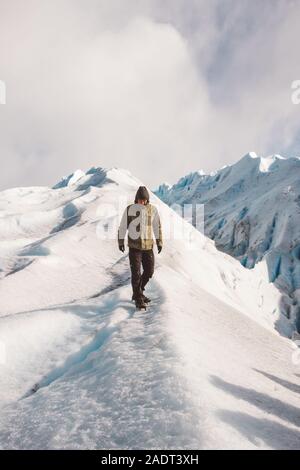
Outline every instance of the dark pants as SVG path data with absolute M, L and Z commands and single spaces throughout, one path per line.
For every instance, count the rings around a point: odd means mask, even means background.
M 137 298 L 141 297 L 143 291 L 150 278 L 153 276 L 154 270 L 154 255 L 153 250 L 141 250 L 130 248 L 129 251 L 129 256 L 131 271 L 131 279 L 133 292 L 133 296 L 137 299 Z M 143 272 L 141 275 L 141 265 L 143 268 Z

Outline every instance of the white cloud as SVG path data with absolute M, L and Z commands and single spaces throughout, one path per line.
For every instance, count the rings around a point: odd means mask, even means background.
M 297 52 L 290 50 L 294 42 L 299 14 L 299 2 L 284 10 L 280 2 L 271 10 L 266 9 L 251 30 L 242 20 L 250 7 L 248 2 L 227 2 L 228 8 L 236 5 L 232 11 L 220 7 L 222 2 L 190 2 L 191 10 L 184 9 L 184 2 L 177 0 L 171 2 L 143 1 L 113 1 L 46 0 L 8 1 L 0 0 L 1 11 L 0 26 L 0 78 L 7 83 L 7 105 L 0 107 L 0 148 L 3 172 L 0 177 L 0 187 L 33 184 L 52 184 L 63 175 L 80 167 L 84 169 L 94 165 L 126 167 L 152 187 L 164 180 L 174 180 L 182 174 L 201 167 L 210 170 L 236 159 L 250 149 L 259 152 L 278 151 L 291 145 L 298 127 L 300 109 L 291 103 L 290 86 L 296 75 Z

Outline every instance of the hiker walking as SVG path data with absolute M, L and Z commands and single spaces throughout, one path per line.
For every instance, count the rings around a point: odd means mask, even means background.
M 162 235 L 160 218 L 157 208 L 149 203 L 149 192 L 145 186 L 140 186 L 137 191 L 134 203 L 130 205 L 126 208 L 122 217 L 118 233 L 118 240 L 119 248 L 123 253 L 125 250 L 125 238 L 127 230 L 128 236 L 129 258 L 131 271 L 131 280 L 133 292 L 132 298 L 135 302 L 137 308 L 141 309 L 146 308 L 146 304 L 151 300 L 143 294 L 146 285 L 154 272 L 153 233 L 154 233 L 159 254 L 162 249 Z M 141 274 L 141 266 L 144 270 Z

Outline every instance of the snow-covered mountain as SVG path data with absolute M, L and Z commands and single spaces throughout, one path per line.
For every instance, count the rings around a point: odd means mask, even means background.
M 21 449 L 104 448 L 299 448 L 300 412 L 298 407 L 299 381 L 298 358 L 294 343 L 277 332 L 274 326 L 288 336 L 290 325 L 280 313 L 280 293 L 267 279 L 267 264 L 263 261 L 250 271 L 232 257 L 217 250 L 214 244 L 152 194 L 151 199 L 160 209 L 165 238 L 164 250 L 156 259 L 156 271 L 148 291 L 153 300 L 146 313 L 137 311 L 132 303 L 128 255 L 119 252 L 115 238 L 119 217 L 127 201 L 131 201 L 140 182 L 125 170 L 93 168 L 86 173 L 78 171 L 52 188 L 40 187 L 10 189 L 0 193 L 0 254 L 1 268 L 0 291 L 0 447 Z M 170 218 L 177 234 L 184 228 L 184 237 L 169 237 L 167 228 Z
M 237 258 L 244 266 L 251 268 L 262 259 L 266 260 L 270 280 L 275 284 L 282 294 L 280 310 L 300 332 L 300 158 L 286 158 L 276 155 L 266 158 L 260 158 L 254 153 L 250 153 L 231 166 L 227 166 L 214 173 L 206 175 L 201 171 L 192 173 L 182 178 L 174 186 L 161 185 L 155 194 L 168 204 L 188 204 L 193 203 L 204 204 L 205 218 L 205 234 L 214 240 L 219 249 Z

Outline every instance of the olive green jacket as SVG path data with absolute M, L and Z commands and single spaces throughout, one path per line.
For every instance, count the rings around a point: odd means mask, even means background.
M 135 203 L 130 205 L 126 208 L 122 217 L 118 233 L 118 239 L 119 247 L 125 244 L 125 238 L 127 230 L 128 232 L 128 244 L 129 248 L 133 248 L 141 250 L 149 250 L 153 248 L 153 239 L 152 234 L 154 234 L 157 246 L 161 247 L 163 243 L 162 238 L 162 234 L 161 223 L 158 211 L 156 207 L 150 204 L 143 205 Z

